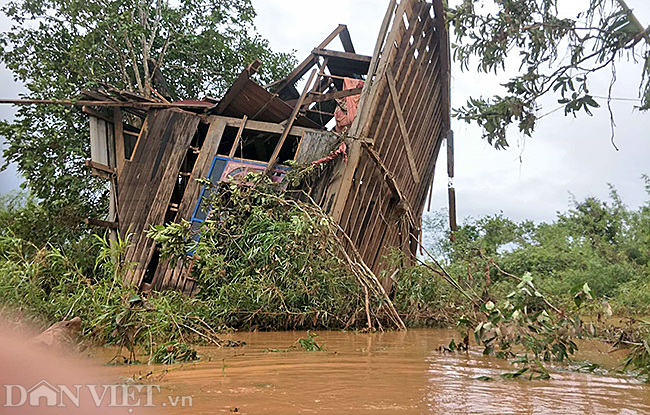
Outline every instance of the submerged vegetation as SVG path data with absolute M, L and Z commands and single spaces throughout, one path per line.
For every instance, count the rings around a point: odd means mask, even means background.
M 136 351 L 152 362 L 169 363 L 197 358 L 193 345 L 233 346 L 220 340 L 219 333 L 231 329 L 255 330 L 374 329 L 394 327 L 385 297 L 336 236 L 336 226 L 314 206 L 295 201 L 276 188 L 262 184 L 252 188 L 231 183 L 209 195 L 210 216 L 197 236 L 185 222 L 151 229 L 148 235 L 161 244 L 163 257 L 177 261 L 194 261 L 193 273 L 202 289 L 193 299 L 174 292 L 141 293 L 122 284 L 122 276 L 130 265 L 120 259 L 129 241 L 127 235 L 111 244 L 106 238 L 41 221 L 37 203 L 27 197 L 5 198 L 0 211 L 0 309 L 5 318 L 31 322 L 41 327 L 72 316 L 82 317 L 85 343 L 115 345 L 128 352 L 127 363 L 136 362 Z M 385 259 L 390 266 L 379 278 L 393 278 L 393 289 L 387 294 L 400 316 L 410 327 L 456 327 L 462 337 L 448 349 L 465 350 L 472 339 L 485 353 L 515 361 L 519 367 L 511 376 L 538 379 L 548 378 L 544 362 L 569 360 L 577 349 L 576 338 L 597 337 L 630 351 L 622 366 L 646 377 L 650 372 L 650 326 L 644 319 L 650 312 L 650 201 L 637 209 L 628 209 L 613 188 L 610 202 L 590 198 L 561 213 L 553 223 L 514 222 L 501 215 L 466 220 L 451 241 L 440 217 L 428 218 L 424 238 L 431 257 L 413 266 L 397 251 Z M 322 350 L 310 332 L 298 345 L 306 350 Z M 624 326 L 611 317 L 629 320 Z M 650 196 L 650 179 L 644 179 Z M 46 225 L 51 233 L 37 229 Z

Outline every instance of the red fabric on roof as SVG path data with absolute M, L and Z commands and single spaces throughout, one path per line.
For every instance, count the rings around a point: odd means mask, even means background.
M 337 100 L 337 107 L 335 111 L 336 129 L 337 132 L 345 132 L 351 127 L 356 115 L 360 99 L 360 95 L 354 95 L 352 96 Z M 348 90 L 363 87 L 364 85 L 364 81 L 357 79 L 345 77 L 344 80 L 343 90 Z

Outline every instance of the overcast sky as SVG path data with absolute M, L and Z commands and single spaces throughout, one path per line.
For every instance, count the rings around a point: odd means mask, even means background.
M 460 218 L 503 212 L 514 220 L 532 219 L 538 221 L 553 220 L 556 212 L 568 208 L 571 193 L 579 200 L 589 196 L 606 198 L 609 192 L 607 183 L 613 184 L 629 206 L 636 207 L 646 200 L 641 174 L 650 174 L 650 113 L 634 112 L 634 102 L 614 102 L 616 122 L 616 142 L 620 150 L 616 151 L 610 142 L 609 115 L 606 108 L 597 109 L 594 117 L 566 117 L 559 111 L 542 119 L 532 138 L 522 139 L 515 130 L 510 136 L 511 148 L 506 151 L 496 151 L 482 140 L 480 128 L 453 120 L 452 125 L 455 135 L 457 205 Z M 258 14 L 255 23 L 260 34 L 269 40 L 273 50 L 287 52 L 296 51 L 300 61 L 340 23 L 348 24 L 357 53 L 372 55 L 380 25 L 389 0 L 327 0 L 327 7 L 315 7 L 316 2 L 300 0 L 252 0 Z M 452 106 L 462 106 L 469 96 L 487 96 L 503 92 L 498 83 L 506 79 L 472 73 L 463 73 L 455 67 L 452 74 Z M 614 89 L 614 97 L 637 98 L 642 64 L 619 64 L 618 69 L 618 82 Z M 443 149 L 436 174 L 433 204 L 435 208 L 445 207 L 447 182 Z M 12 76 L 3 68 L 0 72 L 0 97 L 15 97 L 21 88 L 12 82 Z M 643 24 L 650 25 L 650 3 L 646 0 L 627 0 Z M 605 71 L 591 87 L 594 95 L 606 95 L 609 83 L 609 72 Z M 0 192 L 17 185 L 14 171 L 0 173 Z M 554 100 L 544 101 L 541 115 L 558 107 Z M 0 119 L 12 116 L 11 108 L 0 105 Z M 0 19 L 0 27 L 6 27 L 7 21 Z

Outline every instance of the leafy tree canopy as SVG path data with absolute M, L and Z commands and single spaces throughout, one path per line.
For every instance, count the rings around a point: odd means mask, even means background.
M 259 75 L 262 82 L 280 78 L 296 65 L 293 55 L 272 52 L 267 41 L 257 34 L 253 25 L 255 13 L 250 0 L 181 0 L 173 2 L 157 0 L 19 0 L 5 5 L 3 11 L 13 22 L 11 29 L 0 34 L 0 59 L 28 89 L 27 97 L 39 99 L 61 99 L 75 96 L 81 90 L 94 88 L 106 84 L 148 96 L 152 93 L 150 86 L 154 85 L 154 68 L 161 69 L 170 96 L 175 99 L 194 99 L 206 95 L 220 96 L 246 65 L 257 58 L 264 62 Z M 83 216 L 104 211 L 105 184 L 90 175 L 83 163 L 89 152 L 87 119 L 79 109 L 54 106 L 20 107 L 15 122 L 0 121 L 0 134 L 9 142 L 5 155 L 6 163 L 16 162 L 29 187 L 48 208 L 58 211 L 66 210 L 69 215 Z
M 518 56 L 520 73 L 504 84 L 506 95 L 489 98 L 471 98 L 465 106 L 454 111 L 456 117 L 469 123 L 476 122 L 484 129 L 484 138 L 497 149 L 507 148 L 506 131 L 510 125 L 517 124 L 520 131 L 527 136 L 531 135 L 538 120 L 538 100 L 545 95 L 555 95 L 567 114 L 576 115 L 582 111 L 589 114 L 604 101 L 610 102 L 611 95 L 603 100 L 591 94 L 589 86 L 592 74 L 612 68 L 612 86 L 616 79 L 615 64 L 623 60 L 636 61 L 640 67 L 640 110 L 650 110 L 650 27 L 645 29 L 623 0 L 585 0 L 580 3 L 587 7 L 571 18 L 563 17 L 568 7 L 576 7 L 577 2 L 570 0 L 463 0 L 456 6 L 448 9 L 447 16 L 455 36 L 452 54 L 463 70 L 470 70 L 470 64 L 478 62 L 477 71 L 498 73 L 505 69 L 508 56 L 515 62 Z

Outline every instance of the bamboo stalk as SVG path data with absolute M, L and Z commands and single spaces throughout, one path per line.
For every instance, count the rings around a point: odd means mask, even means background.
M 213 104 L 206 105 L 198 104 L 174 103 L 151 102 L 113 101 L 63 100 L 33 99 L 0 99 L 0 104 L 23 105 L 52 105 L 75 106 L 119 107 L 124 108 L 170 108 L 193 109 L 208 109 L 213 107 Z

